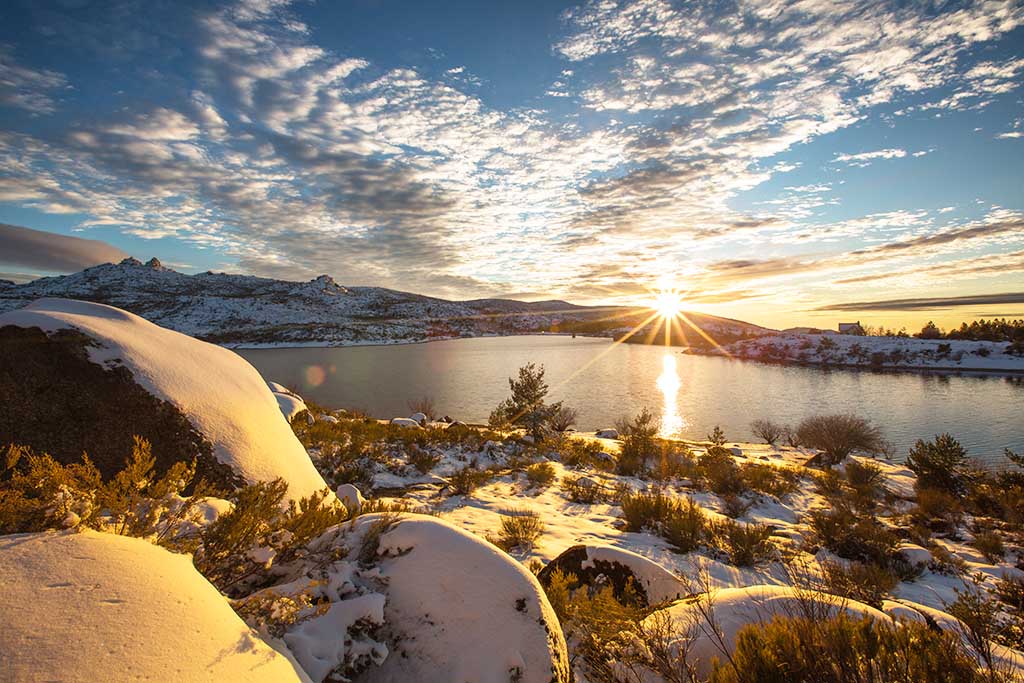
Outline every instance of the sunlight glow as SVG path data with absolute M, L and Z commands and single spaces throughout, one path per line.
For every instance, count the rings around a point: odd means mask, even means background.
M 678 436 L 682 433 L 685 423 L 679 411 L 677 398 L 681 383 L 678 373 L 676 358 L 670 353 L 666 353 L 663 358 L 663 369 L 657 380 L 657 385 L 663 396 L 663 404 L 660 435 L 665 438 Z
M 682 295 L 674 289 L 663 289 L 656 293 L 655 298 L 651 307 L 658 312 L 659 316 L 665 319 L 674 319 L 681 313 L 683 306 Z

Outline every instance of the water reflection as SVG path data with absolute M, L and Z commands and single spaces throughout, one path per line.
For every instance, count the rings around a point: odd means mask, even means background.
M 681 384 L 678 373 L 676 357 L 667 352 L 662 359 L 662 371 L 657 380 L 657 385 L 663 396 L 663 406 L 661 424 L 661 435 L 665 437 L 677 436 L 681 435 L 685 424 L 678 407 L 678 395 Z

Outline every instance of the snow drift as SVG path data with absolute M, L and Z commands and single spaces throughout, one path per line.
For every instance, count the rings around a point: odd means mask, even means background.
M 47 333 L 75 329 L 96 343 L 88 349 L 89 360 L 105 367 L 124 366 L 144 390 L 176 407 L 212 446 L 213 456 L 249 482 L 285 478 L 292 497 L 306 496 L 327 486 L 282 415 L 276 399 L 257 371 L 234 352 L 155 325 L 133 314 L 106 305 L 61 299 L 41 299 L 22 309 L 0 315 L 0 327 L 38 328 Z
M 310 680 L 284 655 L 274 650 L 248 628 L 217 590 L 193 568 L 189 556 L 173 554 L 140 539 L 88 531 L 80 533 L 54 532 L 0 537 L 0 669 L 5 680 L 22 681 L 50 680 L 77 681 L 123 680 L 240 681 L 300 682 Z

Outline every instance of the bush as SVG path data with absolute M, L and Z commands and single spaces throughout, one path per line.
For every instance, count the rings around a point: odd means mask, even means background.
M 966 472 L 966 451 L 952 436 L 947 433 L 935 436 L 934 441 L 928 442 L 919 439 L 909 453 L 906 464 L 917 476 L 917 487 L 922 488 L 930 488 L 943 490 L 957 496 L 964 495 L 967 489 Z
M 728 519 L 713 525 L 711 532 L 718 546 L 728 554 L 730 562 L 735 565 L 741 567 L 751 566 L 769 557 L 774 549 L 774 545 L 770 540 L 771 528 L 766 525 L 753 523 L 747 524 Z
M 832 594 L 862 602 L 881 609 L 883 601 L 896 586 L 899 580 L 893 572 L 881 566 L 871 563 L 853 562 L 847 563 L 825 560 L 820 563 L 826 590 Z
M 715 425 L 711 433 L 707 434 L 707 439 L 713 446 L 723 446 L 726 441 L 725 434 L 719 425 Z
M 845 465 L 845 477 L 849 485 L 860 498 L 867 500 L 874 500 L 880 492 L 884 478 L 880 466 L 869 462 L 862 463 L 852 459 Z
M 857 514 L 846 505 L 837 505 L 831 509 L 811 511 L 810 516 L 810 524 L 818 539 L 824 546 L 841 557 L 847 559 L 873 563 L 885 567 L 891 566 L 895 560 L 898 541 L 894 534 L 874 518 Z
M 787 430 L 785 426 L 778 424 L 766 419 L 760 419 L 751 422 L 751 430 L 754 435 L 770 445 L 775 446 L 778 441 L 785 435 Z
M 624 495 L 621 501 L 622 511 L 629 531 L 638 531 L 649 530 L 661 536 L 681 552 L 689 552 L 697 548 L 704 539 L 707 525 L 706 516 L 698 504 L 689 498 L 676 498 L 659 491 L 651 493 L 637 492 Z
M 556 477 L 556 471 L 553 465 L 548 462 L 535 463 L 527 467 L 526 472 L 527 479 L 531 486 L 546 487 L 552 484 Z
M 630 421 L 622 425 L 620 436 L 622 443 L 618 463 L 618 473 L 627 476 L 634 476 L 644 471 L 654 459 L 658 457 L 661 451 L 657 437 L 660 427 L 657 417 L 646 407 Z
M 798 441 L 804 446 L 823 451 L 822 464 L 829 467 L 841 461 L 854 451 L 861 451 L 869 453 L 879 453 L 884 451 L 885 445 L 878 429 L 863 418 L 848 414 L 811 416 L 802 421 L 797 429 Z
M 991 531 L 984 531 L 976 534 L 974 538 L 973 546 L 992 564 L 997 564 L 1001 562 L 1005 559 L 1005 548 L 1001 537 L 997 532 Z
M 408 401 L 407 404 L 409 409 L 412 414 L 421 413 L 425 415 L 430 420 L 436 419 L 438 414 L 433 397 L 429 396 L 424 396 L 420 398 Z
M 598 454 L 602 452 L 602 447 L 600 443 L 588 440 L 573 438 L 564 438 L 557 440 L 556 450 L 563 464 L 569 467 L 577 468 L 582 467 L 592 467 L 596 469 L 607 470 L 614 468 L 614 461 L 610 462 L 598 457 Z
M 527 550 L 531 548 L 544 531 L 544 525 L 536 511 L 522 509 L 506 511 L 501 516 L 501 526 L 499 534 L 494 543 L 507 551 L 517 548 Z
M 478 488 L 487 482 L 491 477 L 491 473 L 486 471 L 477 469 L 473 467 L 467 467 L 456 472 L 449 477 L 449 484 L 455 494 L 470 495 Z
M 410 463 L 416 470 L 422 474 L 427 474 L 441 460 L 441 456 L 423 448 L 415 447 L 410 450 L 408 458 Z
M 917 490 L 917 503 L 910 516 L 918 523 L 935 532 L 953 532 L 960 523 L 962 515 L 962 508 L 958 498 L 943 490 L 926 488 Z
M 587 477 L 563 477 L 561 484 L 561 489 L 572 502 L 592 505 L 603 501 L 606 496 L 604 487 Z
M 741 475 L 740 469 L 735 462 L 730 451 L 720 446 L 712 446 L 698 458 L 698 467 L 707 484 L 708 488 L 719 495 L 737 495 L 744 492 L 747 488 Z
M 794 492 L 799 488 L 800 472 L 794 468 L 780 467 L 762 463 L 745 463 L 739 467 L 741 476 L 746 486 L 756 491 L 779 498 Z
M 558 433 L 563 433 L 567 431 L 576 424 L 578 417 L 578 413 L 576 409 L 565 406 L 558 405 L 557 409 L 553 410 L 549 420 L 549 424 L 552 430 Z
M 857 619 L 844 613 L 824 619 L 801 616 L 777 616 L 767 623 L 752 623 L 741 628 L 737 633 L 734 651 L 725 663 L 717 663 L 710 679 L 711 683 L 912 683 L 920 681 L 955 681 L 959 683 L 981 683 L 987 679 L 977 671 L 975 662 L 954 634 L 930 628 L 927 624 L 912 621 L 896 624 L 875 621 L 869 618 Z
M 490 415 L 489 424 L 496 428 L 508 425 L 523 427 L 538 443 L 549 428 L 552 417 L 562 409 L 562 403 L 549 404 L 545 402 L 549 388 L 544 378 L 545 372 L 543 365 L 538 368 L 533 362 L 519 368 L 518 378 L 508 378 L 511 396 L 503 401 Z

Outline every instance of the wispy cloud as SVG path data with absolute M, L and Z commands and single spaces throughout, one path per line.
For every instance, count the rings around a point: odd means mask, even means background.
M 1024 303 L 1024 292 L 1011 292 L 1007 293 L 946 297 L 895 299 L 839 303 L 818 307 L 816 311 L 896 311 L 929 310 L 968 306 L 1011 304 Z

